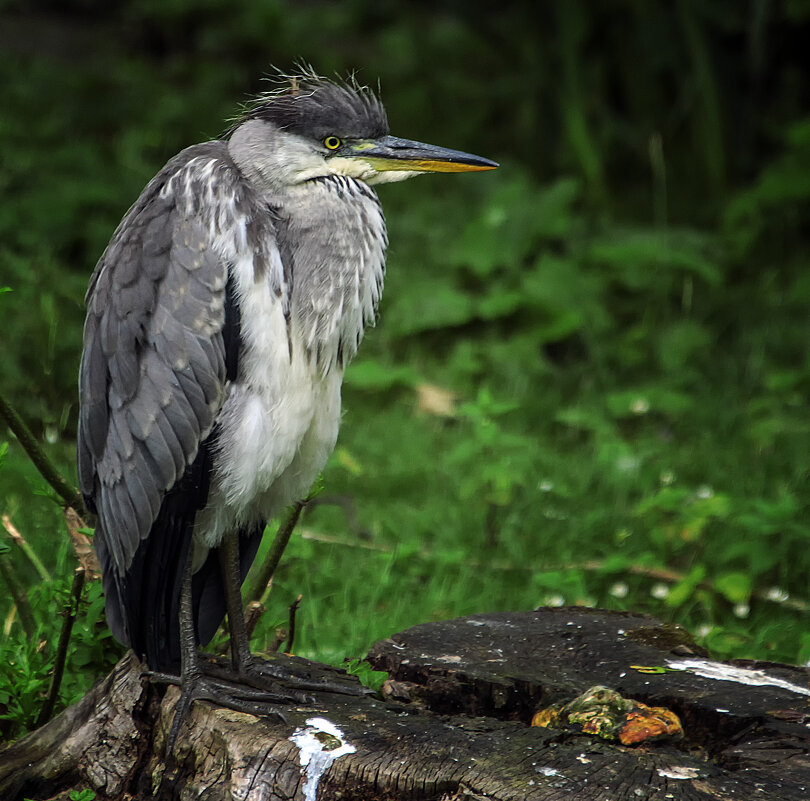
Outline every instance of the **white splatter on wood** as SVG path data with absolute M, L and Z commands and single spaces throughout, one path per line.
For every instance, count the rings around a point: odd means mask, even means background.
M 729 681 L 751 686 L 769 686 L 776 687 L 806 696 L 810 696 L 810 689 L 767 674 L 761 670 L 738 667 L 708 660 L 690 659 L 668 661 L 667 665 L 670 669 L 687 671 L 702 677 L 722 681 Z
M 671 766 L 667 768 L 659 768 L 657 772 L 660 777 L 681 780 L 694 779 L 699 777 L 699 770 L 696 768 L 685 766 Z
M 289 739 L 298 746 L 300 752 L 299 759 L 305 779 L 303 790 L 305 801 L 316 801 L 319 781 L 333 762 L 341 756 L 355 752 L 356 748 L 345 740 L 342 731 L 334 724 L 325 718 L 315 717 L 306 720 L 306 728 L 298 728 Z

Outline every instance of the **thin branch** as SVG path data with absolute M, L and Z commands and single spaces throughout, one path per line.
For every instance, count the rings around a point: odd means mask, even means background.
M 271 577 L 264 588 L 259 599 L 258 603 L 265 607 L 269 604 L 269 600 L 272 589 L 273 583 L 273 578 Z
M 266 650 L 267 653 L 277 653 L 287 638 L 287 631 L 283 628 L 276 628 L 273 640 L 271 644 Z
M 271 581 L 298 521 L 303 509 L 311 499 L 310 495 L 306 499 L 296 502 L 284 522 L 279 529 L 277 533 L 267 556 L 261 565 L 256 579 L 246 594 L 246 602 L 259 601 L 266 587 Z
M 251 638 L 257 624 L 262 615 L 266 610 L 264 605 L 258 601 L 251 601 L 245 608 L 245 625 L 249 640 Z
M 36 622 L 29 601 L 23 590 L 15 569 L 11 560 L 0 556 L 0 575 L 7 585 L 18 612 L 20 623 L 26 635 L 32 639 L 36 636 Z
M 10 635 L 13 624 L 17 616 L 17 608 L 15 604 L 12 604 L 3 622 L 2 634 L 7 639 Z
M 41 709 L 35 725 L 39 727 L 48 721 L 52 715 L 58 697 L 65 666 L 71 633 L 78 611 L 85 578 L 85 571 L 83 567 L 77 567 L 74 571 L 70 605 L 65 611 L 54 662 L 52 678 L 47 697 Z
M 303 597 L 303 595 L 299 594 L 295 601 L 289 606 L 289 630 L 285 652 L 291 654 L 293 649 L 295 634 L 296 614 Z
M 80 530 L 88 526 L 73 507 L 69 506 L 64 509 L 65 521 L 75 554 L 81 566 L 85 569 L 87 581 L 99 580 L 101 573 L 101 568 L 90 538 Z
M 68 505 L 74 507 L 81 515 L 86 515 L 86 510 L 81 495 L 60 474 L 39 444 L 36 438 L 20 416 L 5 399 L 0 393 L 0 415 L 6 422 L 44 479 L 64 501 Z
M 16 527 L 8 514 L 3 514 L 0 521 L 12 540 L 20 549 L 25 555 L 34 567 L 43 581 L 50 582 L 52 577 L 36 553 Z

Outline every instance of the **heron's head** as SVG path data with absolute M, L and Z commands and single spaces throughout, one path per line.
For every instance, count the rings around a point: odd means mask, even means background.
M 362 180 L 369 184 L 398 181 L 426 172 L 456 172 L 488 170 L 498 166 L 495 162 L 467 153 L 391 136 L 383 104 L 372 91 L 355 83 L 335 83 L 306 70 L 300 75 L 287 78 L 284 89 L 263 95 L 250 105 L 233 130 L 230 139 L 230 149 L 239 166 L 254 177 L 271 185 L 292 185 L 332 174 L 341 174 Z

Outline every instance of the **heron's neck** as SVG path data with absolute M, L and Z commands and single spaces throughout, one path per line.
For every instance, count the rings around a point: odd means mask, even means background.
M 249 120 L 238 127 L 232 134 L 228 142 L 228 152 L 243 175 L 262 193 L 274 193 L 307 180 L 312 176 L 323 172 L 323 160 L 304 139 L 281 131 L 271 123 L 259 120 Z

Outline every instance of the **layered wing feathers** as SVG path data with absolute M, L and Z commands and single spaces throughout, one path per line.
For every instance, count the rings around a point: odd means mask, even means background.
M 258 226 L 257 238 L 273 237 L 272 217 L 228 156 L 226 143 L 214 142 L 189 148 L 169 162 L 147 187 L 120 224 L 93 275 L 87 297 L 88 310 L 80 375 L 80 418 L 78 436 L 79 487 L 100 518 L 98 530 L 106 571 L 125 576 L 142 541 L 149 536 L 167 493 L 178 484 L 211 430 L 224 399 L 226 379 L 233 379 L 238 343 L 227 342 L 226 293 L 229 257 L 240 240 L 243 247 L 250 246 L 244 231 Z

